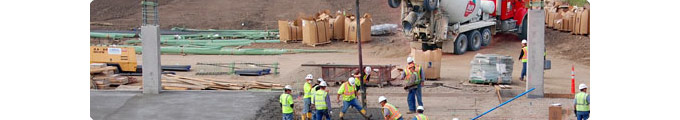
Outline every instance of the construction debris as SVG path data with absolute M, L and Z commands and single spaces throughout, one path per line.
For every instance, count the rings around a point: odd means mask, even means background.
M 506 84 L 510 84 L 512 80 L 512 76 L 513 62 L 514 62 L 511 56 L 507 56 L 494 54 L 481 54 L 477 53 L 475 56 L 471 62 L 470 61 L 471 67 L 469 81 L 471 83 L 487 83 Z
M 381 24 L 379 25 L 375 25 L 371 26 L 371 35 L 374 36 L 388 35 L 396 33 L 398 25 L 396 24 Z

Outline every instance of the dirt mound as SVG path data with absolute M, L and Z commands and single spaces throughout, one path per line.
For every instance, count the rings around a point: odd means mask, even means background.
M 182 27 L 202 29 L 277 29 L 277 20 L 291 20 L 297 18 L 300 13 L 309 16 L 321 10 L 328 9 L 332 11 L 345 10 L 349 10 L 353 9 L 355 5 L 354 1 L 334 0 L 329 1 L 311 0 L 251 0 L 246 2 L 239 0 L 193 0 L 189 1 L 183 0 L 178 1 L 172 0 L 161 0 L 159 9 L 161 29 L 169 29 L 173 27 Z M 103 26 L 91 25 L 90 29 L 119 30 L 127 30 L 138 27 L 141 23 L 141 6 L 139 0 L 94 0 L 90 6 L 90 21 L 95 22 L 112 23 L 114 26 Z M 374 24 L 391 23 L 398 23 L 399 9 L 390 8 L 384 0 L 361 0 L 361 13 L 371 13 Z
M 568 59 L 576 62 L 585 64 L 590 66 L 590 41 L 589 36 L 577 35 L 572 35 L 566 32 L 562 32 L 546 28 L 545 33 L 546 44 L 546 48 L 548 51 L 548 55 L 555 55 L 561 58 Z

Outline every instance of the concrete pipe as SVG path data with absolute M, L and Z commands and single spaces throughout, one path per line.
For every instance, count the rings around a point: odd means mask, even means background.
M 411 13 L 410 11 L 404 19 L 403 18 L 402 24 L 405 31 L 411 31 L 412 27 L 413 27 L 413 23 L 415 22 L 417 17 L 416 13 L 411 11 Z

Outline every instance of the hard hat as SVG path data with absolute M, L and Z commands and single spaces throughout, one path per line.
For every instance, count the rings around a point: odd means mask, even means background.
M 370 66 L 367 66 L 364 71 L 366 75 L 369 75 L 372 70 Z
M 321 82 L 325 81 L 321 78 L 316 79 L 320 82 Z
M 409 63 L 414 62 L 414 58 L 409 56 L 407 59 L 407 63 Z
M 321 86 L 326 87 L 327 85 L 328 84 L 324 81 L 320 81 L 322 82 L 318 85 Z
M 304 78 L 308 80 L 313 80 L 313 78 L 312 74 L 309 74 Z
M 292 86 L 288 85 L 287 84 L 284 88 L 288 90 L 292 90 L 293 89 Z
M 417 106 L 417 110 L 423 110 L 424 112 L 424 107 L 422 106 Z
M 384 96 L 381 96 L 378 98 L 379 102 L 379 103 L 386 100 L 388 99 Z
M 350 77 L 348 80 L 351 85 L 355 85 L 355 78 L 354 77 Z
M 589 88 L 584 84 L 583 83 L 579 85 L 579 90 L 587 88 Z
M 454 118 L 451 120 L 460 120 L 458 118 Z
M 528 40 L 524 39 L 520 42 L 523 43 L 527 43 L 527 41 Z

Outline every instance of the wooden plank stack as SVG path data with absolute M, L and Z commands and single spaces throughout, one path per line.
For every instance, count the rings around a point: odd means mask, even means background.
M 227 81 L 208 78 L 197 78 L 180 76 L 176 75 L 166 74 L 162 76 L 162 86 L 164 90 L 243 90 L 244 86 L 240 84 L 234 83 Z
M 116 69 L 118 68 L 111 66 L 106 66 L 105 64 L 95 63 L 91 65 L 90 69 L 91 87 L 93 89 L 112 89 L 111 85 L 112 86 L 116 86 L 128 84 L 134 82 L 134 80 L 130 80 L 130 78 L 125 76 L 121 76 L 117 74 L 115 74 Z
M 589 33 L 590 22 L 589 15 L 589 5 L 587 4 L 583 7 L 577 7 L 568 5 L 566 2 L 556 1 L 546 1 L 546 5 L 544 9 L 546 12 L 545 19 L 546 27 L 550 28 L 564 32 L 568 32 L 572 34 L 579 35 L 588 35 Z

